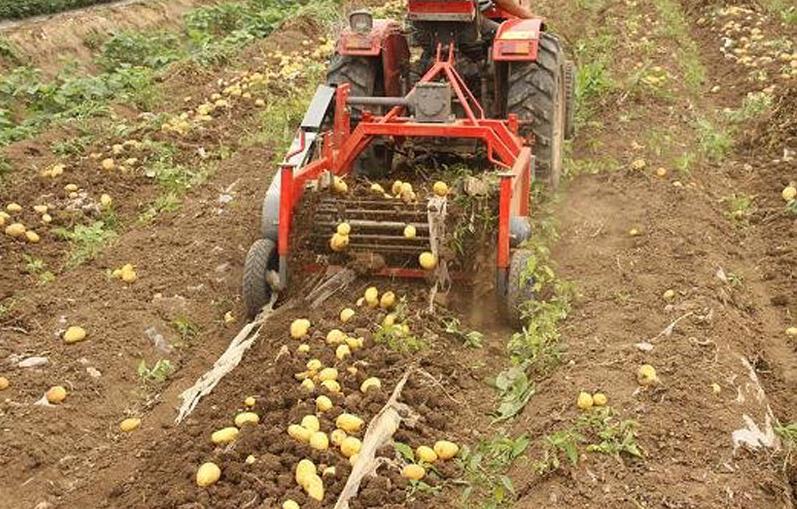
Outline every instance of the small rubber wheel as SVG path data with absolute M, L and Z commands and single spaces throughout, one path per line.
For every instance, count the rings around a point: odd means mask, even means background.
M 268 280 L 268 272 L 275 269 L 277 261 L 276 245 L 271 239 L 259 239 L 253 243 L 248 252 L 245 260 L 242 287 L 243 298 L 248 319 L 255 317 L 270 300 L 272 296 L 272 290 Z
M 505 314 L 508 322 L 513 326 L 520 328 L 525 324 L 523 316 L 527 303 L 535 299 L 533 278 L 527 273 L 527 269 L 529 260 L 533 255 L 531 251 L 523 249 L 519 249 L 514 251 L 511 257 L 507 285 L 507 290 L 505 302 Z

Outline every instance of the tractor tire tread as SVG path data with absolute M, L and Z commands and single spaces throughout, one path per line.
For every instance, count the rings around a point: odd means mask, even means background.
M 271 239 L 261 239 L 255 241 L 250 248 L 245 259 L 242 286 L 242 291 L 247 317 L 251 318 L 255 317 L 270 300 L 272 292 L 266 277 L 272 259 L 276 249 L 276 245 Z

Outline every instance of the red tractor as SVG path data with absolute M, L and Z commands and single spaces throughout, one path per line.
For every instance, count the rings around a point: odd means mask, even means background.
M 379 253 L 381 262 L 372 268 L 371 274 L 392 277 L 429 277 L 429 271 L 420 267 L 418 253 L 431 250 L 436 258 L 442 242 L 433 238 L 427 203 L 404 203 L 389 199 L 353 197 L 334 193 L 335 184 L 345 178 L 370 182 L 393 177 L 395 152 L 480 153 L 497 180 L 497 226 L 495 233 L 495 289 L 502 309 L 512 322 L 519 322 L 523 303 L 531 298 L 533 282 L 523 275 L 529 254 L 521 246 L 531 235 L 529 214 L 532 179 L 553 190 L 561 178 L 563 141 L 573 134 L 573 68 L 557 38 L 545 30 L 543 19 L 513 16 L 512 0 L 455 0 L 408 0 L 407 30 L 398 20 L 375 20 L 367 10 L 350 13 L 348 27 L 342 32 L 328 70 L 328 82 L 318 88 L 289 151 L 263 201 L 260 237 L 248 251 L 242 291 L 249 315 L 256 315 L 276 290 L 284 289 L 300 271 L 340 266 L 357 253 Z M 343 221 L 349 226 L 346 256 L 336 253 L 327 242 L 306 241 L 298 247 L 295 236 L 309 237 L 294 224 L 302 206 L 314 212 L 310 225 L 326 233 Z M 313 258 L 305 256 L 301 267 L 289 265 L 292 250 L 313 251 Z M 409 224 L 420 233 L 409 240 L 401 233 Z M 308 234 L 324 241 L 327 233 Z M 307 220 L 299 228 L 308 229 Z

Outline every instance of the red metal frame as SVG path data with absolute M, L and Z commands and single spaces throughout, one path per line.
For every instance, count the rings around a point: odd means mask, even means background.
M 518 118 L 512 114 L 507 120 L 485 118 L 484 110 L 466 85 L 454 66 L 454 45 L 448 46 L 447 57 L 443 57 L 442 48 L 438 46 L 436 62 L 419 81 L 425 84 L 442 78 L 451 86 L 466 116 L 447 123 L 420 123 L 405 115 L 405 106 L 395 106 L 382 116 L 366 114 L 352 130 L 350 111 L 347 103 L 350 87 L 347 83 L 337 88 L 335 99 L 335 113 L 332 130 L 319 135 L 323 144 L 318 158 L 303 167 L 295 168 L 287 164 L 282 167 L 279 218 L 278 252 L 283 262 L 287 260 L 292 216 L 308 181 L 316 179 L 326 170 L 337 176 L 344 176 L 351 172 L 354 161 L 376 137 L 472 138 L 481 140 L 486 146 L 488 159 L 499 169 L 500 185 L 496 267 L 508 271 L 510 254 L 510 217 L 529 215 L 529 192 L 531 181 L 531 148 L 524 145 L 525 140 L 518 135 Z M 427 273 L 419 269 L 388 267 L 381 272 L 385 275 L 399 277 L 423 277 Z

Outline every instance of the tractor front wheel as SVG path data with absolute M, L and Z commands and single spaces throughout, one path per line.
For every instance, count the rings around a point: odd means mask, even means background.
M 510 62 L 508 72 L 507 113 L 516 114 L 521 122 L 521 135 L 534 140 L 533 150 L 536 160 L 534 179 L 550 189 L 556 189 L 561 177 L 564 142 L 567 129 L 567 65 L 563 49 L 557 38 L 550 33 L 542 32 L 539 40 L 537 60 L 532 62 Z
M 271 299 L 272 295 L 272 290 L 269 280 L 269 272 L 277 269 L 278 260 L 275 243 L 269 239 L 259 239 L 253 243 L 248 252 L 245 260 L 242 287 L 243 298 L 248 318 L 254 318 Z

